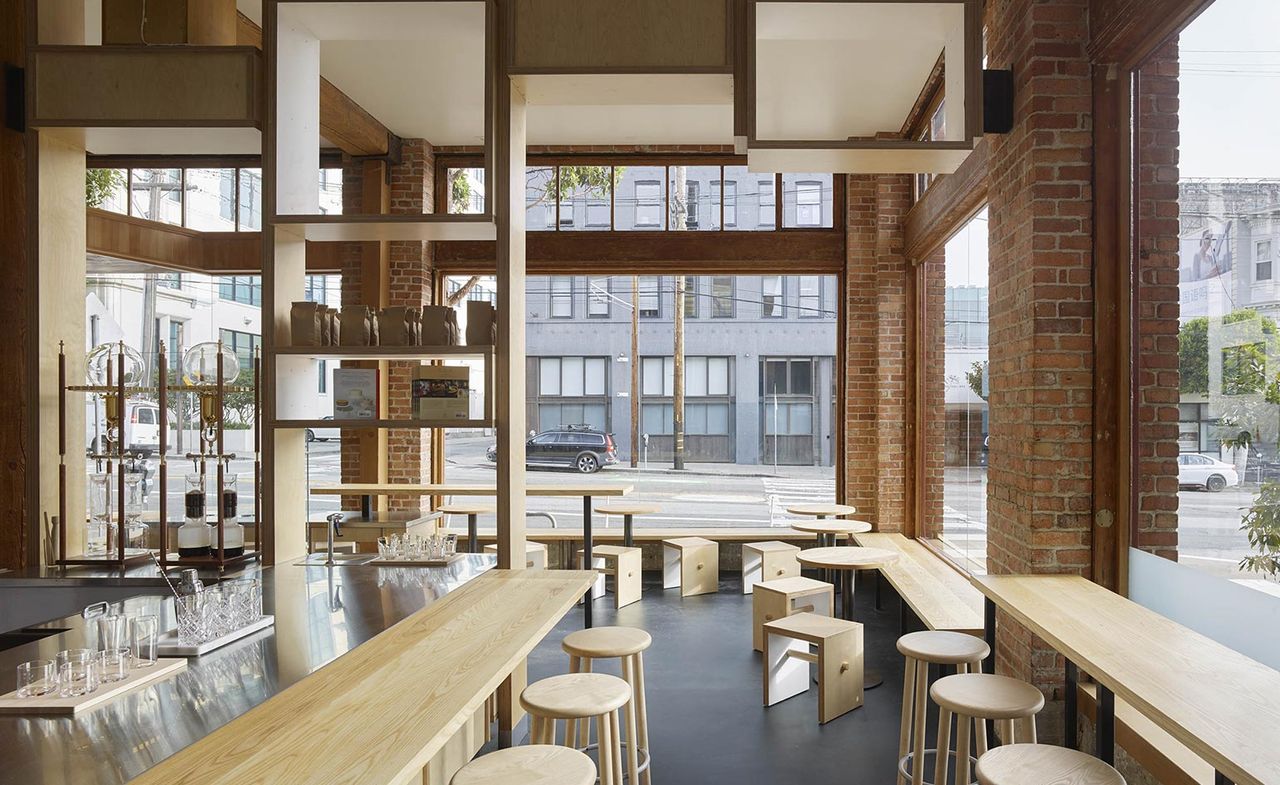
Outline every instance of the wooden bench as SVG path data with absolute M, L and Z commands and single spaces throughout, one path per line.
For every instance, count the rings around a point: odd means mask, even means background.
M 961 573 L 920 543 L 896 533 L 865 533 L 853 535 L 859 546 L 889 549 L 900 556 L 896 561 L 881 568 L 880 573 L 899 595 L 902 601 L 928 629 L 956 631 L 982 636 L 984 628 L 983 596 Z

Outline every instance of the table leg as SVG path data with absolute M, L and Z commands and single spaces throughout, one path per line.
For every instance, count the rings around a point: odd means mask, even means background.
M 592 503 L 591 496 L 583 496 L 583 570 L 592 570 L 593 559 L 592 552 Z M 584 628 L 592 628 L 592 589 L 588 588 L 584 605 Z
M 624 520 L 624 547 L 634 547 L 633 536 L 633 514 L 626 514 L 623 516 Z
M 842 618 L 849 621 L 853 621 L 853 600 L 854 582 L 851 574 L 843 577 L 845 577 L 841 587 L 841 593 L 842 601 L 841 614 Z M 835 574 L 840 574 L 837 570 Z
M 468 514 L 468 546 L 469 552 L 473 554 L 478 552 L 478 529 L 477 525 L 478 519 L 478 514 Z
M 1114 695 L 1111 690 L 1099 683 L 1097 687 L 1097 748 L 1098 758 L 1109 765 L 1114 765 L 1115 740 L 1114 731 L 1115 714 L 1114 705 Z
M 991 599 L 984 597 L 984 639 L 989 647 L 989 654 L 985 661 L 980 664 L 979 671 L 991 674 L 995 673 L 996 637 L 996 605 Z M 985 720 L 987 727 L 987 739 L 995 739 L 995 720 Z
M 1232 781 L 1223 774 L 1221 772 L 1215 771 L 1215 785 L 1233 785 Z
M 1077 716 L 1077 692 L 1078 670 L 1075 664 L 1067 658 L 1065 662 L 1064 687 L 1064 730 L 1065 746 L 1071 749 L 1078 749 Z
M 361 495 L 361 511 L 364 521 L 371 521 L 373 517 L 372 496 L 368 494 Z

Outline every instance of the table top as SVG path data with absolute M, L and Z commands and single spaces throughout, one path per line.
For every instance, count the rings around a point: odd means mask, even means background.
M 598 514 L 613 515 L 641 515 L 654 514 L 661 511 L 661 507 L 655 503 L 638 501 L 610 501 L 604 503 L 593 505 L 593 511 Z
M 833 534 L 857 534 L 869 532 L 873 529 L 870 523 L 863 521 L 843 519 L 818 519 L 807 521 L 790 521 L 790 526 L 796 530 L 814 533 Z
M 314 495 L 364 495 L 457 496 L 494 496 L 498 493 L 496 485 L 454 484 L 450 483 L 432 484 L 388 483 L 343 483 L 314 485 L 309 492 Z M 627 483 L 586 483 L 578 485 L 527 485 L 525 491 L 527 496 L 626 496 L 634 490 L 634 485 Z
M 883 565 L 891 563 L 898 559 L 898 553 L 886 549 L 854 546 L 836 546 L 801 550 L 797 557 L 802 564 L 813 567 L 842 570 L 851 570 L 877 568 Z
M 795 515 L 818 516 L 839 516 L 853 514 L 857 511 L 855 507 L 847 505 L 832 503 L 801 503 L 784 507 L 787 512 Z
M 1138 604 L 1078 576 L 1001 576 L 972 576 L 972 583 L 998 606 L 1094 678 L 1217 769 L 1237 785 L 1280 784 L 1280 673 Z
M 319 781 L 335 785 L 394 785 L 419 772 L 588 589 L 596 576 L 586 571 L 517 570 L 487 572 L 268 701 L 164 761 L 133 781 L 136 785 L 270 782 L 274 785 L 302 785 Z

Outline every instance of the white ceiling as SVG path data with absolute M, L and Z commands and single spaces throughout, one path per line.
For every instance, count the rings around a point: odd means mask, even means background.
M 899 130 L 949 39 L 963 34 L 963 4 L 952 3 L 761 3 L 757 6 L 756 137 L 761 139 L 834 140 Z

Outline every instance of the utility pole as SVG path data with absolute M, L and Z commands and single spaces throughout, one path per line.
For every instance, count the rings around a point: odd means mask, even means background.
M 633 274 L 631 283 L 632 289 L 631 332 L 631 388 L 630 392 L 631 402 L 631 443 L 630 466 L 635 469 L 639 464 L 640 440 L 640 361 L 638 347 L 638 323 L 639 299 L 638 287 L 639 277 Z
M 675 280 L 673 381 L 673 469 L 684 470 L 684 331 L 685 279 L 684 275 L 676 275 Z

